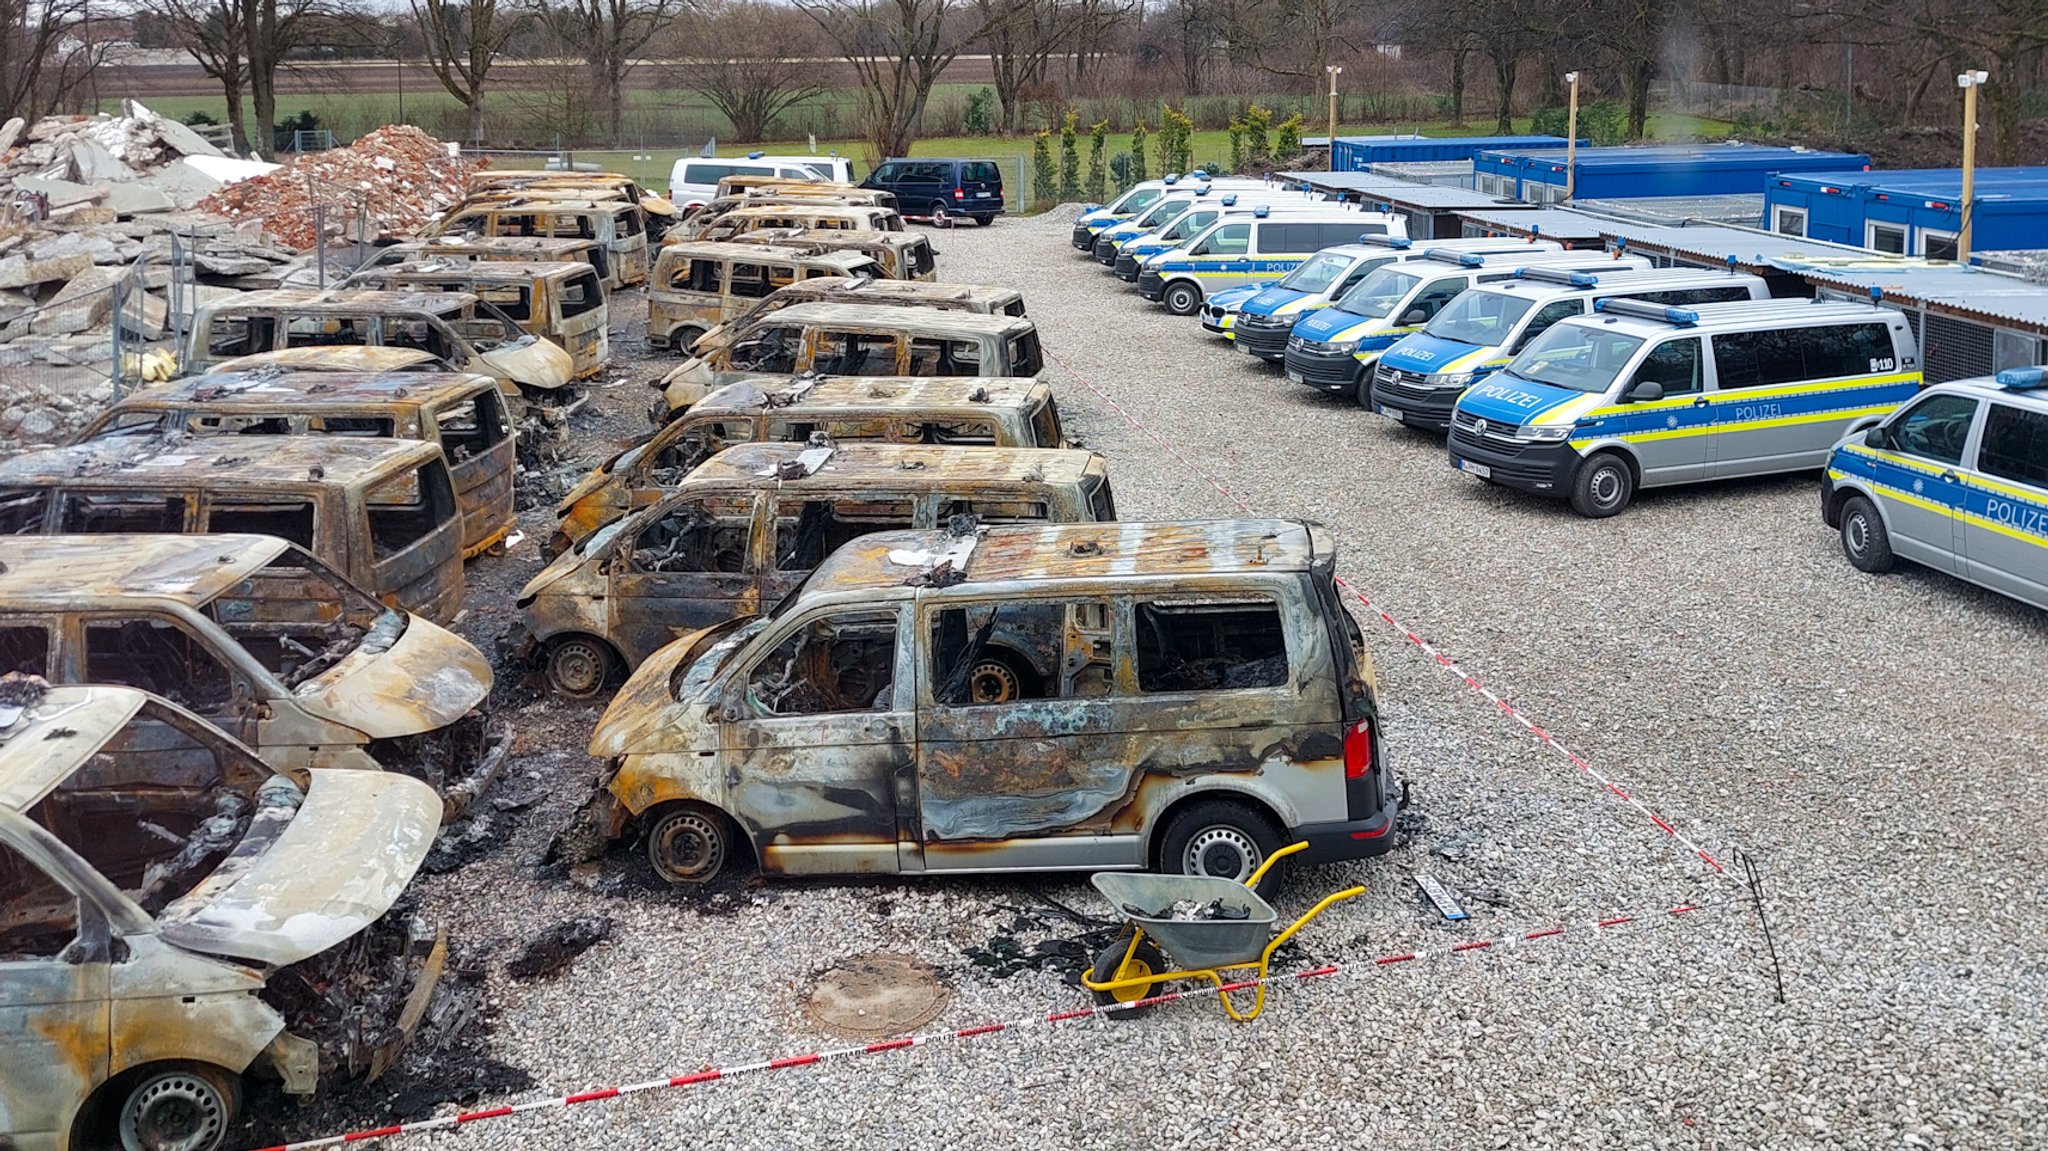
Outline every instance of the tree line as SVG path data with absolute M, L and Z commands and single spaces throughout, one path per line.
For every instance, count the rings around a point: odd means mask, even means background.
M 2043 0 L 1335 0 L 432 0 L 412 0 L 399 12 L 353 0 L 0 0 L 0 118 L 77 107 L 94 92 L 94 70 L 117 40 L 181 48 L 222 87 L 238 150 L 268 151 L 280 71 L 338 58 L 402 59 L 426 66 L 464 112 L 470 141 L 489 141 L 498 99 L 539 99 L 502 82 L 507 64 L 561 68 L 560 107 L 540 107 L 538 116 L 575 122 L 588 143 L 625 144 L 629 88 L 654 84 L 698 94 L 729 122 L 734 143 L 766 139 L 784 114 L 834 88 L 857 98 L 857 132 L 873 157 L 905 154 L 920 132 L 937 83 L 965 55 L 985 61 L 995 134 L 1056 129 L 1070 101 L 1082 98 L 1312 97 L 1327 84 L 1326 67 L 1344 67 L 1349 90 L 1371 78 L 1429 94 L 1450 120 L 1511 129 L 1519 113 L 1563 103 L 1564 74 L 1580 73 L 1586 98 L 1616 101 L 1624 139 L 1645 136 L 1657 84 L 1683 81 L 1791 92 L 1835 91 L 1883 126 L 1954 123 L 1954 73 L 1984 67 L 1988 154 L 2001 164 L 2020 161 L 2022 122 L 2048 89 L 2048 3 Z

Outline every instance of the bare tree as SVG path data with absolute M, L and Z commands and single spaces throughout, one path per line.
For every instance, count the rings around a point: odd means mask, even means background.
M 604 126 L 611 144 L 623 143 L 626 80 L 639 52 L 683 6 L 684 0 L 540 0 L 541 14 L 562 41 L 586 60 L 594 104 L 604 111 Z
M 103 60 L 109 44 L 90 35 L 94 13 L 89 0 L 0 0 L 0 122 L 17 115 L 30 122 L 44 115 L 71 105 L 89 82 L 94 68 Z
M 516 35 L 527 18 L 523 13 L 502 10 L 498 0 L 411 0 L 412 10 L 426 42 L 429 65 L 447 92 L 468 111 L 468 138 L 473 145 L 483 143 L 487 79 L 494 60 L 509 39 Z
M 999 111 L 1000 133 L 1015 134 L 1022 93 L 1027 87 L 1043 83 L 1051 57 L 1068 45 L 1083 15 L 1079 7 L 1056 0 L 973 0 L 973 8 L 983 28 L 980 44 L 988 52 Z
M 678 51 L 691 57 L 685 66 L 671 70 L 670 83 L 703 96 L 732 124 L 734 142 L 749 143 L 764 139 L 777 116 L 827 91 L 823 75 L 813 59 L 816 28 L 809 20 L 787 8 L 755 0 L 706 0 L 691 21 L 678 29 Z
M 276 121 L 276 78 L 278 70 L 292 50 L 300 46 L 317 17 L 322 14 L 322 0 L 222 0 L 237 4 L 247 84 L 260 137 L 247 141 L 255 150 L 267 155 L 275 149 L 273 134 Z
M 971 43 L 985 35 L 978 13 L 957 0 L 797 0 L 853 68 L 861 84 L 864 137 L 872 162 L 906 154 L 917 133 L 919 121 L 940 73 Z

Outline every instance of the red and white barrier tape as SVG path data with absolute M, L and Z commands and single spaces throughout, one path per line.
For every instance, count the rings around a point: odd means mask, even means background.
M 626 1084 L 271 1146 L 259 1151 L 299 1151 L 462 1128 L 487 1120 L 574 1106 L 659 1090 L 696 1086 L 756 1073 L 809 1066 L 829 1060 L 882 1053 L 1036 1027 L 1046 1027 L 1218 994 L 1218 988 L 1203 986 L 1187 990 L 1166 992 L 1129 1003 L 1104 1004 L 839 1048 L 821 1050 Z M 1621 926 L 1667 922 L 1703 912 L 1749 906 L 1747 901 L 1733 900 L 1714 904 L 1686 904 L 1640 915 L 1621 915 L 1390 954 L 1351 964 L 1335 964 L 1224 984 L 1220 991 L 1232 993 L 1285 984 L 1297 984 L 1341 974 L 1356 976 L 1420 961 L 1507 950 L 1545 940 L 1603 934 Z
M 1544 746 L 1562 756 L 1691 852 L 1721 877 L 1739 885 L 1739 881 L 1718 858 L 1564 744 L 1516 705 L 1507 701 L 1353 585 L 1339 577 L 1337 581 L 1356 600 L 1452 676 L 1530 732 Z M 1128 410 L 1106 390 L 1057 355 L 1048 351 L 1044 354 L 1108 405 L 1115 413 L 1250 516 L 1259 514 L 1250 503 Z

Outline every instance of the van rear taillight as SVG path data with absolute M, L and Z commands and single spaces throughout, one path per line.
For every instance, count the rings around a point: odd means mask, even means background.
M 964 188 L 960 187 L 956 187 L 954 195 L 956 199 L 964 199 L 965 197 Z
M 1344 743 L 1345 778 L 1358 779 L 1365 777 L 1374 768 L 1371 720 L 1360 720 L 1347 730 Z

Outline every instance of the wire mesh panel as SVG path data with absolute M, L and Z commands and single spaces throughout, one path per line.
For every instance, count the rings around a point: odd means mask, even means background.
M 1938 383 L 1990 374 L 1994 366 L 1994 335 L 1991 327 L 1930 312 L 1925 318 L 1922 351 L 1926 366 L 1924 375 L 1927 382 Z

